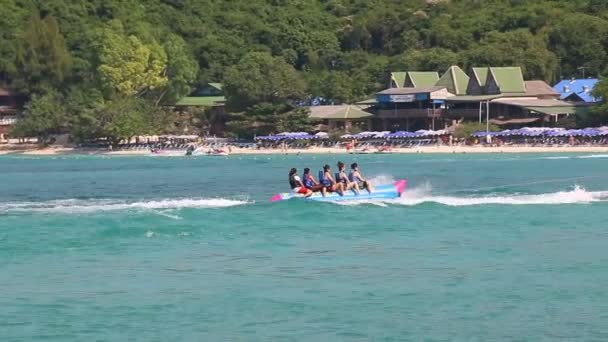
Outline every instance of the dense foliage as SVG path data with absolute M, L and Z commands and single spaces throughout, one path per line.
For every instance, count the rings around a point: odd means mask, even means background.
M 595 76 L 608 72 L 608 0 L 240 0 L 221 1 L 199 0 L 0 0 L 0 83 L 31 97 L 28 113 L 51 107 L 45 115 L 61 115 L 47 122 L 57 127 L 42 127 L 39 133 L 69 131 L 82 139 L 108 133 L 108 121 L 119 120 L 99 108 L 119 108 L 130 101 L 144 101 L 147 106 L 136 106 L 130 113 L 173 102 L 204 82 L 225 82 L 229 105 L 236 113 L 255 112 L 269 123 L 289 111 L 295 102 L 321 96 L 326 103 L 347 102 L 365 98 L 386 84 L 389 70 L 444 70 L 453 63 L 464 67 L 521 65 L 527 79 L 543 79 L 551 83 L 561 77 Z M 146 124 L 146 132 L 168 128 Z M 120 130 L 110 130 L 116 134 L 128 134 Z M 22 128 L 31 132 L 36 126 Z

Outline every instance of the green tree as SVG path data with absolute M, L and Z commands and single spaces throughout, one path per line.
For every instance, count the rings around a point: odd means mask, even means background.
M 608 81 L 605 77 L 597 83 L 592 91 L 593 96 L 597 98 L 602 98 L 601 103 L 593 108 L 590 112 L 583 116 L 580 123 L 585 126 L 600 126 L 608 124 Z
M 492 132 L 500 131 L 500 127 L 494 124 L 490 124 L 487 128 L 486 123 L 480 124 L 476 122 L 471 122 L 469 123 L 462 123 L 457 126 L 454 132 L 454 136 L 457 138 L 462 138 L 467 139 L 471 138 L 471 135 L 476 132 L 485 132 L 488 127 L 491 133 Z
M 313 123 L 310 117 L 310 113 L 308 109 L 300 107 L 287 112 L 277 115 L 276 120 L 276 127 L 278 131 L 283 132 L 308 132 L 312 131 L 313 127 Z
M 568 15 L 564 20 L 558 23 L 552 29 L 550 33 L 550 43 L 553 49 L 556 53 L 560 61 L 562 76 L 567 77 L 581 77 L 582 73 L 579 67 L 586 67 L 585 71 L 586 75 L 598 75 L 605 67 L 608 60 L 608 21 L 591 15 L 583 14 L 579 14 Z
M 62 98 L 58 93 L 50 92 L 42 96 L 34 95 L 29 103 L 25 107 L 25 111 L 22 119 L 17 122 L 12 131 L 12 134 L 18 137 L 37 137 L 40 144 L 47 144 L 53 135 L 59 134 L 64 132 L 67 126 L 67 120 L 65 112 L 65 108 L 62 104 Z
M 16 66 L 19 71 L 15 81 L 15 86 L 21 91 L 29 93 L 38 92 L 56 87 L 60 85 L 68 75 L 71 58 L 58 24 L 54 18 L 49 16 L 43 19 L 37 15 L 32 16 L 27 24 L 27 28 L 20 36 L 17 47 Z
M 176 35 L 170 35 L 163 45 L 165 51 L 168 58 L 167 63 L 167 68 L 166 73 L 168 81 L 157 97 L 156 103 L 162 102 L 173 103 L 182 97 L 188 95 L 192 90 L 192 84 L 196 81 L 199 69 L 199 67 L 188 49 L 186 44 L 182 38 Z
M 123 34 L 121 22 L 112 22 L 112 27 L 102 29 L 99 38 L 98 53 L 99 63 L 98 70 L 104 89 L 111 93 L 115 93 L 119 96 L 140 96 L 151 90 L 159 89 L 167 85 L 168 79 L 166 74 L 167 60 L 167 55 L 158 43 L 144 44 L 136 36 Z
M 101 135 L 106 137 L 115 144 L 124 139 L 128 139 L 138 135 L 153 133 L 154 130 L 151 124 L 150 115 L 154 109 L 149 103 L 140 98 L 131 96 L 129 97 L 119 97 L 107 102 L 97 110 L 97 116 L 99 120 Z
M 294 68 L 279 57 L 274 57 L 267 53 L 256 52 L 245 55 L 238 64 L 227 69 L 224 79 L 224 89 L 227 100 L 227 107 L 233 111 L 243 111 L 257 104 L 264 103 L 283 104 L 303 98 L 305 91 L 305 84 L 302 78 Z
M 543 79 L 552 82 L 555 78 L 555 72 L 557 68 L 557 58 L 552 52 L 548 50 L 544 38 L 532 35 L 528 30 L 524 29 L 504 33 L 498 32 L 491 32 L 486 35 L 477 46 L 469 50 L 465 53 L 466 63 L 465 67 L 482 66 L 521 66 L 525 79 Z

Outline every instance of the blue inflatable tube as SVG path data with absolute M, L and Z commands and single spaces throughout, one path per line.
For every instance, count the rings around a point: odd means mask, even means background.
M 313 195 L 307 198 L 300 194 L 292 193 L 294 192 L 275 194 L 270 201 L 274 202 L 296 198 L 314 201 L 327 201 L 331 202 L 338 201 L 350 201 L 377 199 L 392 199 L 400 197 L 404 190 L 406 185 L 406 180 L 399 180 L 393 183 L 375 186 L 371 194 L 364 190 L 362 190 L 358 196 L 354 191 L 346 191 L 343 197 L 336 193 L 330 193 L 326 196 L 324 196 L 319 192 L 314 193 Z

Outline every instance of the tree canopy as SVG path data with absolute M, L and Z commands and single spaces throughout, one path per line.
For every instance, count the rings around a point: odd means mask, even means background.
M 34 98 L 51 92 L 60 99 L 74 99 L 75 88 L 104 103 L 129 97 L 157 106 L 172 103 L 207 82 L 225 82 L 229 106 L 237 112 L 257 108 L 266 113 L 269 103 L 284 111 L 285 106 L 319 97 L 328 103 L 350 102 L 364 99 L 388 84 L 388 71 L 422 70 L 444 72 L 452 63 L 464 66 L 522 66 L 527 79 L 542 79 L 550 83 L 563 78 L 608 74 L 608 7 L 603 0 L 450 0 L 242 0 L 220 1 L 181 0 L 81 0 L 2 0 L 0 19 L 0 83 Z M 100 120 L 91 108 L 65 108 L 66 130 L 84 132 L 82 123 Z M 99 127 L 87 131 L 102 132 Z

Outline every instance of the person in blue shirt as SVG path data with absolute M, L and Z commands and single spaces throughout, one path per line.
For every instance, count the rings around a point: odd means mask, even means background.
M 344 184 L 336 182 L 332 175 L 330 166 L 326 164 L 323 168 L 323 170 L 320 174 L 320 181 L 324 186 L 327 191 L 332 192 L 337 192 L 340 196 L 344 196 Z
M 302 178 L 303 183 L 305 187 L 313 192 L 317 192 L 321 191 L 325 194 L 325 186 L 321 184 L 316 180 L 315 179 L 310 172 L 310 168 L 306 167 L 308 168 L 304 168 L 304 172 Z

